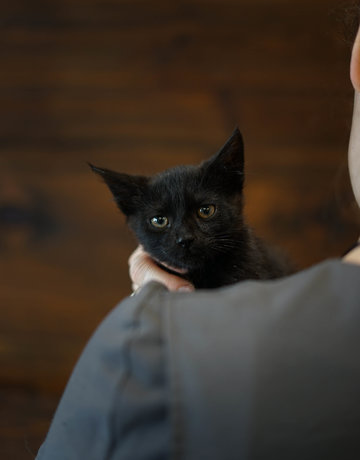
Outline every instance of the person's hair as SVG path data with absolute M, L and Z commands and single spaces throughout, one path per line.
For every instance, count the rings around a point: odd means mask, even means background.
M 344 30 L 344 34 L 346 42 L 352 47 L 353 44 L 356 37 L 360 22 L 360 3 L 358 0 L 348 3 L 342 10 L 342 19 Z

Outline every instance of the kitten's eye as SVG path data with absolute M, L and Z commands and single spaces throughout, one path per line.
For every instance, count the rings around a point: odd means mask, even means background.
M 215 212 L 216 209 L 214 205 L 207 205 L 199 208 L 197 212 L 198 216 L 203 219 L 207 219 L 213 216 Z
M 167 217 L 163 216 L 156 216 L 152 218 L 151 217 L 150 221 L 152 225 L 153 226 L 157 228 L 162 229 L 166 227 L 167 226 L 169 222 Z

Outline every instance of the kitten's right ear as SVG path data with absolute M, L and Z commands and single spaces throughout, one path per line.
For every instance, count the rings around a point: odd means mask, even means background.
M 101 176 L 104 181 L 107 185 L 112 193 L 118 206 L 123 213 L 127 216 L 135 213 L 142 200 L 142 198 L 147 187 L 148 182 L 148 178 L 144 176 L 129 175 L 98 167 L 88 163 L 93 172 Z

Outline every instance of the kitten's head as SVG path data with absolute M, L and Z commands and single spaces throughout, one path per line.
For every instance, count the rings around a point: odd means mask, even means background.
M 230 138 L 217 154 L 198 166 L 181 166 L 170 169 L 151 177 L 128 175 L 90 165 L 93 170 L 102 177 L 112 193 L 119 208 L 126 216 L 130 226 L 145 249 L 156 260 L 183 271 L 193 271 L 208 263 L 215 262 L 217 258 L 234 250 L 243 225 L 242 216 L 242 194 L 244 178 L 244 166 L 243 143 L 241 132 L 237 128 Z

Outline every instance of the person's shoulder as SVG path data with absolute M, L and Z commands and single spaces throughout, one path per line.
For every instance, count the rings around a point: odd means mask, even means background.
M 141 293 L 141 298 L 149 299 L 153 294 L 162 299 L 164 303 L 171 304 L 171 308 L 231 308 L 240 304 L 260 308 L 264 306 L 287 304 L 291 301 L 302 299 L 306 296 L 309 302 L 312 298 L 315 302 L 326 297 L 330 297 L 341 291 L 343 298 L 350 300 L 360 295 L 360 266 L 342 263 L 340 259 L 330 259 L 289 276 L 273 280 L 260 281 L 254 280 L 243 281 L 230 286 L 211 290 L 200 290 L 190 293 L 171 293 L 164 290 L 156 283 L 152 283 L 144 287 Z
M 341 292 L 342 299 L 348 302 L 357 301 L 360 295 L 360 266 L 344 263 L 339 259 L 330 259 L 289 276 L 273 280 L 260 281 L 254 280 L 243 281 L 230 286 L 208 290 L 198 290 L 188 293 L 179 293 L 169 292 L 162 284 L 155 282 L 150 282 L 138 291 L 136 295 L 124 300 L 120 305 L 120 310 L 140 311 L 144 308 L 179 309 L 184 312 L 188 309 L 200 310 L 204 308 L 208 311 L 213 310 L 239 307 L 245 308 L 247 304 L 252 308 L 268 308 L 272 306 L 289 305 L 293 303 L 297 304 L 306 298 L 308 303 L 316 303 L 328 299 L 330 303 L 335 302 Z

